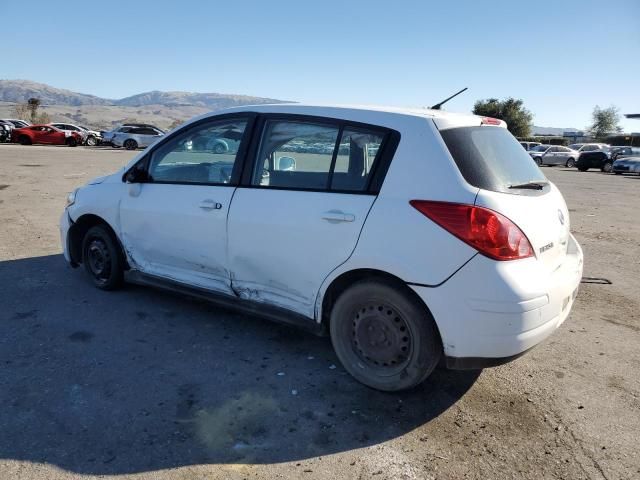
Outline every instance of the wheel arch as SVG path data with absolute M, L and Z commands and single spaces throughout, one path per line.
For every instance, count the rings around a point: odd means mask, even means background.
M 95 226 L 102 225 L 106 226 L 114 237 L 119 247 L 125 267 L 125 269 L 129 269 L 126 253 L 120 240 L 113 227 L 103 218 L 94 214 L 83 214 L 75 221 L 69 229 L 68 238 L 68 243 L 69 253 L 72 263 L 82 264 L 82 243 L 85 236 L 89 229 Z
M 340 294 L 356 282 L 363 280 L 377 280 L 392 285 L 401 290 L 416 301 L 426 309 L 433 318 L 431 311 L 420 296 L 412 289 L 400 278 L 395 275 L 381 270 L 370 268 L 359 268 L 346 271 L 340 274 L 331 281 L 325 290 L 320 292 L 318 303 L 318 312 L 317 321 L 322 324 L 324 331 L 329 332 L 329 319 L 332 308 Z M 434 318 L 435 326 L 442 346 L 442 337 L 437 323 Z

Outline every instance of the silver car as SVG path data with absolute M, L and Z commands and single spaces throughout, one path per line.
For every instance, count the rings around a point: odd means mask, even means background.
M 579 154 L 576 150 L 563 146 L 545 145 L 541 145 L 533 148 L 529 153 L 539 166 L 546 165 L 562 165 L 571 168 L 575 167 Z
M 614 161 L 612 167 L 612 171 L 616 174 L 620 174 L 635 173 L 640 174 L 640 156 L 627 156 Z
M 138 148 L 143 148 L 149 146 L 161 137 L 165 135 L 165 132 L 156 127 L 150 126 L 131 126 L 127 127 L 121 127 L 111 138 L 111 143 L 117 147 L 123 147 L 129 150 L 134 150 Z

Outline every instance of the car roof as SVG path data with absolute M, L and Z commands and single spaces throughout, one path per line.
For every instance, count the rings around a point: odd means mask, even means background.
M 392 123 L 400 117 L 415 117 L 435 120 L 439 128 L 448 128 L 465 125 L 478 124 L 483 117 L 465 113 L 455 113 L 446 111 L 423 108 L 383 106 L 371 105 L 342 105 L 334 104 L 324 105 L 318 104 L 283 103 L 277 104 L 247 105 L 220 110 L 199 116 L 196 120 L 226 113 L 245 112 L 293 114 L 344 119 L 366 123 L 368 119 Z M 506 126 L 505 122 L 501 122 L 501 126 Z

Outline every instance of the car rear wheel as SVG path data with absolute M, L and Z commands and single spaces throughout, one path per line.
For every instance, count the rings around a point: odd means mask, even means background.
M 117 240 L 111 231 L 105 225 L 98 225 L 89 229 L 84 238 L 82 248 L 82 253 L 83 263 L 85 268 L 95 286 L 104 290 L 113 290 L 121 286 L 123 282 L 123 269 L 124 261 Z
M 127 139 L 123 144 L 124 147 L 128 150 L 134 150 L 138 148 L 138 145 L 136 141 L 132 139 Z
M 575 160 L 573 158 L 569 158 L 566 163 L 565 166 L 568 168 L 574 168 L 575 166 Z
M 33 142 L 31 140 L 28 136 L 24 135 L 21 135 L 18 139 L 18 143 L 19 143 L 22 145 L 29 145 Z
M 67 138 L 66 142 L 65 142 L 67 146 L 72 147 L 76 147 L 78 143 L 76 139 L 72 137 L 68 137 L 70 138 Z
M 93 136 L 89 136 L 86 140 L 86 145 L 89 146 L 96 146 L 98 142 L 97 143 L 97 139 Z
M 380 281 L 366 280 L 354 284 L 339 296 L 332 309 L 330 316 L 330 333 L 335 352 L 346 370 L 360 382 L 372 388 L 385 391 L 399 391 L 416 386 L 428 377 L 440 360 L 442 349 L 440 339 L 434 319 L 426 308 L 407 292 L 391 283 Z
M 542 161 L 541 157 L 535 157 L 534 160 L 538 166 L 542 166 Z
M 612 169 L 612 162 L 610 161 L 606 161 L 601 168 L 601 171 L 607 173 L 611 173 Z

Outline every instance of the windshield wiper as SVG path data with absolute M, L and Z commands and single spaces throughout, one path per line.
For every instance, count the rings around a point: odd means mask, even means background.
M 510 189 L 527 189 L 542 190 L 545 186 L 549 185 L 549 182 L 541 181 L 531 181 L 526 183 L 510 185 L 507 187 Z

